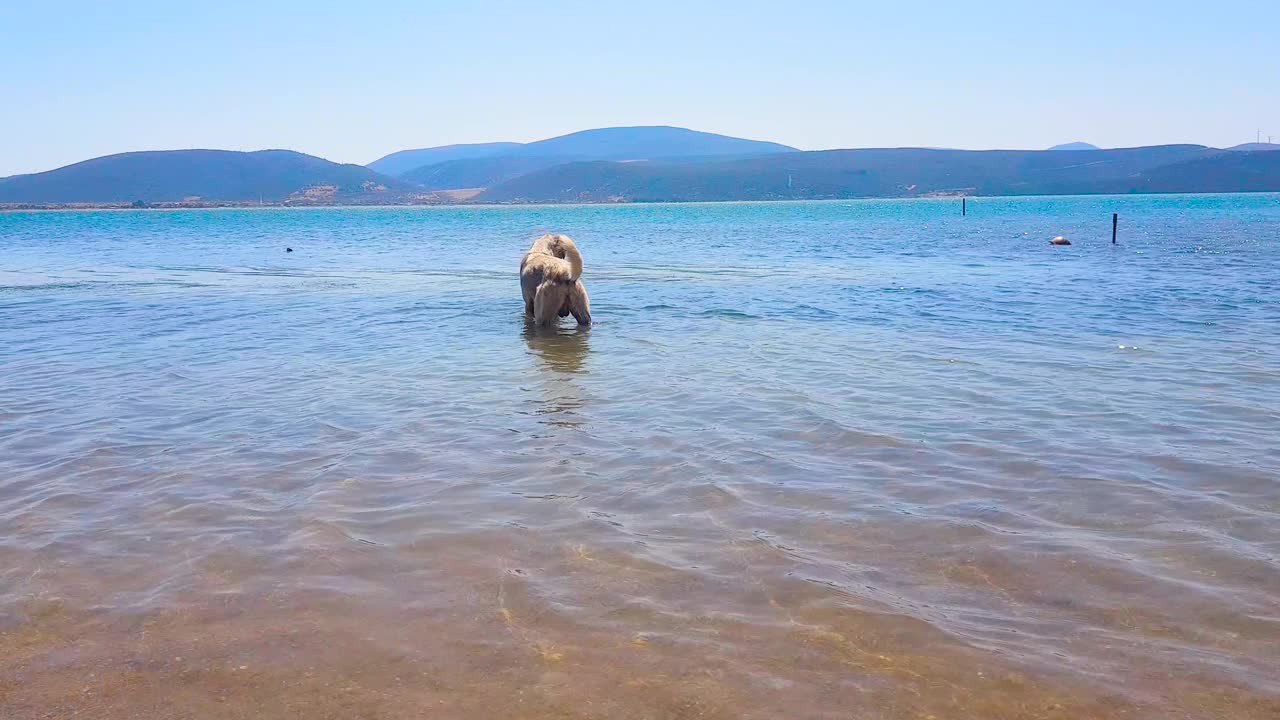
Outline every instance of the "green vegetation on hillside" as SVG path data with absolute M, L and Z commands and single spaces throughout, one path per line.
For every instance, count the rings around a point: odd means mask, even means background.
M 327 202 L 358 194 L 402 192 L 412 189 L 407 185 L 362 166 L 340 164 L 293 151 L 281 150 L 242 152 L 216 150 L 175 150 L 125 153 L 97 158 L 45 172 L 0 179 L 0 202 L 17 203 L 173 202 L 191 198 L 226 201 L 283 201 L 293 197 L 314 202 Z
M 560 165 L 509 180 L 482 193 L 477 200 L 495 202 L 715 201 L 873 197 L 914 197 L 936 195 L 1007 195 L 1127 192 L 1169 187 L 1194 193 L 1200 178 L 1217 177 L 1209 187 L 1231 187 L 1241 190 L 1280 190 L 1280 174 L 1270 173 L 1265 163 L 1236 161 L 1251 154 L 1226 153 L 1193 144 L 1109 150 L 1055 151 L 978 151 L 907 149 L 842 150 L 786 154 L 706 163 L 638 162 L 634 163 L 582 162 Z M 1227 182 L 1225 177 L 1238 177 L 1239 183 Z
M 0 203 L 11 205 L 70 204 L 139 205 L 170 203 L 408 204 L 458 202 L 634 202 L 758 200 L 1157 192 L 1280 192 L 1280 152 L 1220 150 L 1197 145 L 1173 145 L 1103 150 L 989 151 L 901 148 L 798 152 L 781 146 L 673 128 L 608 128 L 520 146 L 499 148 L 501 154 L 455 159 L 423 166 L 394 179 L 357 165 L 345 165 L 287 150 L 248 152 L 196 150 L 127 153 L 94 159 L 46 172 L 0 179 Z M 578 150 L 578 155 L 529 153 L 535 146 L 557 151 Z

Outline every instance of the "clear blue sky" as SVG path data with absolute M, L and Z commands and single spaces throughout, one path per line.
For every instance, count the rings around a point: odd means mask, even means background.
M 602 125 L 669 124 L 791 144 L 806 149 L 902 145 L 974 148 L 1037 148 L 1077 139 L 1112 147 L 1185 141 L 1223 146 L 1252 140 L 1258 127 L 1280 138 L 1280 5 L 1244 1 L 900 2 L 528 2 L 330 1 L 106 2 L 13 0 L 0 13 L 0 175 L 43 170 L 87 158 L 127 150 L 201 147 L 235 149 L 290 148 L 344 162 L 365 163 L 397 149 L 463 142 L 535 139 Z

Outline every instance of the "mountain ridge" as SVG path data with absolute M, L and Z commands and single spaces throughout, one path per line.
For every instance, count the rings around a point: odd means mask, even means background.
M 1172 145 L 1065 153 L 1049 151 L 970 151 L 897 148 L 818 151 L 700 164 L 581 162 L 556 166 L 513 179 L 478 194 L 477 202 L 634 202 L 811 199 L 870 197 L 919 197 L 935 195 L 995 195 L 1084 194 L 1137 191 L 1157 168 L 1228 155 L 1224 151 L 1197 145 Z M 1250 191 L 1280 190 L 1280 175 L 1272 179 L 1267 168 L 1241 163 L 1239 173 L 1250 172 L 1249 179 L 1233 185 L 1221 177 L 1214 183 Z M 1176 180 L 1162 181 L 1194 192 L 1195 171 L 1216 177 L 1227 161 L 1220 160 L 1173 171 Z
M 313 200 L 373 193 L 408 192 L 413 187 L 359 165 L 341 164 L 290 150 L 237 151 L 196 149 L 188 150 L 137 151 L 94 158 L 44 172 L 0 178 L 0 202 L 17 203 L 169 202 L 195 198 L 222 201 L 284 201 L 297 195 L 300 200 L 310 192 Z
M 439 163 L 494 155 L 521 146 L 523 143 L 509 142 L 457 144 L 397 151 L 384 156 L 365 166 L 384 175 L 397 176 L 423 166 Z
M 360 165 L 341 164 L 290 150 L 236 151 L 212 150 L 141 151 L 95 158 L 45 172 L 0 178 L 0 205 L 15 206 L 170 204 L 425 204 L 475 202 L 622 202 L 759 200 L 977 195 L 1087 194 L 1121 192 L 1227 192 L 1280 191 L 1280 153 L 1245 146 L 1226 150 L 1197 145 L 1170 145 L 1094 150 L 961 150 L 910 148 L 873 148 L 814 151 L 784 150 L 786 146 L 660 126 L 644 126 L 650 143 L 667 133 L 674 141 L 666 145 L 609 145 L 609 133 L 588 132 L 586 145 L 563 141 L 578 134 L 551 138 L 550 149 L 583 148 L 589 155 L 508 154 L 510 145 L 469 146 L 464 153 L 496 149 L 497 155 L 456 159 L 417 168 L 396 179 Z M 696 154 L 712 150 L 728 150 L 718 155 Z M 606 148 L 591 148 L 591 142 L 605 142 Z M 631 157 L 639 153 L 655 156 L 651 159 Z
M 1098 150 L 1103 149 L 1098 146 L 1085 142 L 1077 141 L 1055 145 L 1046 149 L 1050 151 L 1068 151 L 1091 150 Z
M 1224 149 L 1234 152 L 1265 152 L 1280 151 L 1280 144 L 1265 142 L 1267 143 L 1254 142 L 1250 143 L 1246 143 L 1230 147 Z
M 769 141 L 760 141 L 666 125 L 620 126 L 583 130 L 522 145 L 507 154 L 519 156 L 557 156 L 578 157 L 594 160 L 627 160 L 724 155 L 766 154 L 785 152 L 797 152 L 796 148 Z
M 448 162 L 475 161 L 476 170 L 460 170 L 465 166 L 453 165 L 452 172 L 492 174 L 499 163 L 492 162 L 495 158 L 512 159 L 512 165 L 546 166 L 549 159 L 559 159 L 565 162 L 580 160 L 625 160 L 685 157 L 765 154 L 784 152 L 797 152 L 796 148 L 772 142 L 754 140 L 672 126 L 648 126 L 640 125 L 588 129 L 527 143 L 502 142 L 444 146 L 399 151 L 380 158 L 367 166 L 376 171 L 402 177 L 412 174 L 429 177 L 431 173 L 422 171 L 427 167 Z M 527 158 L 543 158 L 543 161 L 528 161 Z

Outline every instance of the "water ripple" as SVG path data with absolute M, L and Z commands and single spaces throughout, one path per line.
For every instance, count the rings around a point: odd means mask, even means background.
M 351 632 L 400 649 L 426 614 L 443 658 L 498 652 L 493 667 L 575 663 L 582 678 L 711 666 L 739 700 L 769 686 L 758 707 L 808 707 L 829 691 L 849 701 L 892 688 L 886 717 L 1016 717 L 1033 702 L 1086 716 L 1266 717 L 1276 708 L 1280 582 L 1280 309 L 1272 289 L 1280 270 L 1280 209 L 1274 196 L 1247 197 L 983 200 L 963 222 L 942 202 L 655 207 L 148 213 L 36 213 L 0 215 L 0 497 L 0 632 L 121 632 L 105 618 L 145 615 L 160 628 L 172 612 L 214 623 L 226 607 L 246 607 L 231 635 L 288 608 L 343 638 L 345 612 L 364 619 Z M 551 224 L 580 238 L 598 325 L 538 332 L 523 325 L 514 273 L 526 235 Z M 1091 237 L 1117 202 L 1131 230 L 1119 248 Z M 1083 238 L 1069 254 L 1045 248 L 1044 234 Z M 244 653 L 274 657 L 245 630 Z M 474 666 L 454 678 L 464 686 L 487 674 Z M 962 711 L 941 703 L 954 694 L 977 703 Z

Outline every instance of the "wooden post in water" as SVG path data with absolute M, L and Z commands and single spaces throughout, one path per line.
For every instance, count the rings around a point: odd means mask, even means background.
M 1113 213 L 1113 222 L 1112 243 L 1114 246 L 1117 242 L 1118 213 Z
M 962 216 L 965 216 L 967 213 L 966 198 L 962 198 Z

